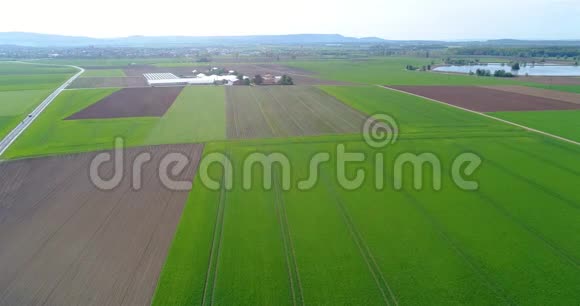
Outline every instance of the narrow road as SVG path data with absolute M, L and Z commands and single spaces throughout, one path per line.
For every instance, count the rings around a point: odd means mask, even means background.
M 33 122 L 59 94 L 77 78 L 86 70 L 80 67 L 67 65 L 69 67 L 77 68 L 79 72 L 69 79 L 52 93 L 18 124 L 5 138 L 0 141 L 0 158 L 10 146 Z M 33 63 L 29 63 L 21 62 L 28 65 Z

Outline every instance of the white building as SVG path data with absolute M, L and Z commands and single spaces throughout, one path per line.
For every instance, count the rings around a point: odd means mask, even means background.
M 213 84 L 217 81 L 226 81 L 230 84 L 237 80 L 237 76 L 233 75 L 220 76 L 216 75 L 207 76 L 201 73 L 193 78 L 180 78 L 171 73 L 148 73 L 144 74 L 145 79 L 146 78 L 149 85 L 152 86 L 159 85 L 157 86 L 180 85 L 205 85 Z

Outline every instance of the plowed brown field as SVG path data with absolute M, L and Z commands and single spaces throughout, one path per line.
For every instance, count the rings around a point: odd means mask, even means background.
M 86 119 L 113 118 L 138 117 L 162 117 L 171 106 L 177 97 L 182 92 L 183 87 L 151 87 L 147 88 L 128 88 L 122 89 L 78 112 L 67 118 L 67 120 Z
M 387 86 L 390 88 L 435 100 L 468 109 L 481 112 L 521 111 L 550 110 L 565 110 L 580 109 L 580 104 L 571 103 L 565 101 L 517 93 L 474 86 Z
M 124 177 L 119 187 L 111 191 L 102 191 L 95 187 L 89 179 L 89 164 L 96 153 L 41 158 L 0 163 L 0 305 L 21 305 L 38 304 L 61 305 L 149 305 L 156 286 L 156 283 L 188 193 L 168 190 L 159 180 L 157 170 L 161 158 L 171 152 L 179 152 L 188 156 L 191 161 L 183 172 L 178 175 L 180 179 L 192 181 L 202 151 L 203 145 L 175 145 L 128 149 L 125 155 Z M 143 189 L 133 190 L 130 176 L 133 157 L 142 152 L 151 152 L 152 160 L 143 167 Z M 101 170 L 103 177 L 112 176 L 113 164 L 105 164 Z

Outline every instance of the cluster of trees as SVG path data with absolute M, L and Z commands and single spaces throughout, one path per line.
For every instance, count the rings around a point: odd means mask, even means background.
M 236 75 L 238 80 L 240 81 L 241 85 L 244 85 L 248 86 L 252 83 L 251 82 L 249 78 L 244 78 L 244 75 L 236 71 L 234 74 Z
M 424 65 L 420 67 L 411 65 L 406 65 L 406 70 L 413 71 L 414 71 L 418 70 L 425 71 L 431 70 L 432 66 L 430 65 Z
M 292 79 L 293 78 L 287 75 L 283 75 L 280 81 L 278 81 L 278 84 L 281 85 L 294 85 L 294 84 Z
M 470 75 L 474 75 L 486 77 L 492 77 L 490 76 L 498 77 L 509 78 L 517 76 L 511 73 L 512 72 L 507 72 L 504 70 L 497 70 L 492 74 L 490 70 L 484 69 L 477 69 L 475 73 L 471 72 L 470 71 Z
M 276 83 L 279 85 L 294 85 L 292 77 L 287 75 L 283 75 L 279 81 Z M 264 79 L 260 74 L 256 74 L 258 75 L 255 75 L 251 82 L 255 84 L 256 85 L 261 85 L 264 83 Z M 243 80 L 245 81 L 244 85 L 250 85 L 250 80 L 248 79 Z
M 493 76 L 496 77 L 503 77 L 508 78 L 515 77 L 515 75 L 510 72 L 506 72 L 505 70 L 498 70 L 494 72 Z
M 482 69 L 477 69 L 475 73 L 475 75 L 479 76 L 483 76 L 487 77 L 491 76 L 491 72 L 490 70 Z M 473 74 L 473 72 L 470 72 L 470 74 Z
M 211 58 L 208 56 L 203 56 L 196 59 L 196 62 L 202 63 L 211 62 Z
M 259 85 L 263 84 L 264 79 L 263 78 L 260 74 L 258 74 L 252 79 L 254 80 L 252 80 L 254 84 Z

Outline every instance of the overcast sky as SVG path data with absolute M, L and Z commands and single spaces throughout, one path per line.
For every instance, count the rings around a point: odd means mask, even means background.
M 253 0 L 156 0 L 108 0 L 88 1 L 66 0 L 3 1 L 0 7 L 0 32 L 15 31 L 98 37 L 119 37 L 133 35 L 184 35 L 191 36 L 325 33 L 334 33 L 358 37 L 375 36 L 387 39 L 481 39 L 504 38 L 535 39 L 580 39 L 580 0 L 488 0 L 484 1 L 464 0 L 292 0 L 288 1 L 274 0 L 269 1 Z

